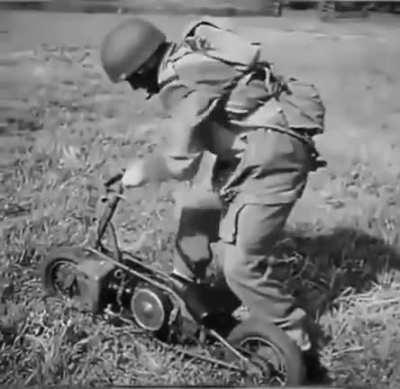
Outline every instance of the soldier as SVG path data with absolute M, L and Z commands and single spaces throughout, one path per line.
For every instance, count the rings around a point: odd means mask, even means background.
M 260 45 L 243 38 L 227 25 L 204 19 L 190 25 L 179 44 L 168 41 L 164 33 L 150 22 L 137 18 L 124 20 L 107 34 L 101 46 L 101 58 L 104 70 L 113 82 L 128 82 L 133 89 L 145 89 L 150 96 L 157 94 L 170 117 L 162 130 L 168 142 L 161 149 L 144 158 L 134 160 L 125 172 L 122 181 L 124 186 L 134 188 L 150 182 L 160 182 L 172 179 L 195 182 L 187 194 L 179 197 L 180 220 L 176 241 L 177 253 L 172 274 L 178 282 L 189 283 L 205 279 L 207 267 L 212 259 L 210 244 L 218 240 L 224 247 L 223 271 L 227 284 L 249 310 L 281 327 L 312 360 L 312 346 L 305 322 L 306 312 L 297 306 L 294 297 L 283 290 L 285 263 L 270 254 L 293 207 L 302 194 L 310 171 L 320 166 L 312 137 L 323 132 L 325 110 L 317 91 L 312 85 L 293 79 L 284 80 L 276 75 L 269 63 L 260 59 Z

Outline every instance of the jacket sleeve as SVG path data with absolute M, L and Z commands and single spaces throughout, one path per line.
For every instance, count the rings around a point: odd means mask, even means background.
M 170 100 L 172 104 L 168 108 L 169 118 L 165 120 L 165 127 L 159 130 L 163 133 L 163 144 L 152 153 L 139 161 L 134 161 L 126 170 L 123 181 L 125 186 L 138 187 L 150 182 L 161 182 L 173 179 L 181 181 L 190 180 L 196 175 L 203 157 L 208 134 L 207 123 L 214 111 L 222 95 L 218 88 L 192 88 L 177 82 L 172 88 L 168 88 L 168 93 L 172 94 L 174 98 Z
M 218 104 L 219 99 L 219 95 L 214 92 L 202 90 L 189 90 L 179 102 L 171 111 L 170 119 L 167 120 L 167 130 L 166 143 L 163 152 L 165 163 L 171 178 L 179 180 L 188 180 L 194 177 L 197 171 L 204 151 L 204 138 L 206 134 L 203 127 L 207 125 L 207 120 Z

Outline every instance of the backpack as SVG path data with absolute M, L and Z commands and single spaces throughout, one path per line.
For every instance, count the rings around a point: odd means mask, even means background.
M 237 67 L 246 72 L 253 68 L 259 62 L 261 51 L 259 42 L 253 42 L 244 38 L 236 32 L 228 22 L 217 21 L 212 18 L 203 18 L 190 24 L 185 30 L 183 36 L 183 41 L 191 47 L 195 51 L 200 51 L 207 56 Z
M 189 25 L 183 35 L 183 41 L 190 46 L 193 51 L 199 51 L 207 56 L 231 65 L 241 71 L 243 75 L 231 88 L 241 85 L 245 87 L 255 74 L 264 79 L 264 86 L 269 96 L 277 97 L 280 101 L 289 118 L 290 128 L 297 130 L 305 130 L 310 136 L 323 132 L 323 126 L 325 110 L 318 91 L 313 84 L 291 77 L 286 80 L 274 72 L 270 63 L 261 59 L 261 44 L 247 39 L 237 33 L 228 21 L 223 21 L 212 18 L 204 18 Z
M 251 41 L 245 38 L 235 31 L 231 24 L 227 20 L 223 21 L 208 17 L 199 20 L 190 24 L 184 31 L 182 39 L 184 44 L 189 47 L 192 52 L 196 52 L 231 66 L 241 73 L 241 77 L 235 79 L 229 89 L 240 87 L 246 88 L 246 85 L 255 77 L 264 81 L 264 86 L 267 96 L 278 96 L 283 91 L 288 91 L 287 86 L 283 78 L 272 72 L 272 65 L 267 61 L 261 59 L 261 46 L 260 42 Z
M 273 72 L 271 64 L 267 61 L 261 59 L 261 43 L 248 40 L 236 32 L 229 22 L 208 18 L 203 18 L 189 25 L 184 32 L 183 41 L 190 46 L 193 51 L 199 51 L 207 56 L 230 65 L 241 71 L 243 76 L 233 84 L 231 88 L 244 87 L 257 73 L 264 81 L 264 86 L 268 95 L 276 97 L 285 113 L 289 127 L 289 132 L 301 137 L 311 146 L 315 168 L 325 166 L 325 161 L 318 160 L 319 154 L 314 147 L 313 137 L 324 132 L 325 107 L 316 87 L 311 83 L 291 77 L 286 80 Z

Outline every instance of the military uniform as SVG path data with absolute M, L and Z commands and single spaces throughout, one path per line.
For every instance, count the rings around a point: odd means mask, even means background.
M 168 168 L 178 180 L 191 180 L 203 164 L 202 176 L 179 202 L 180 219 L 176 245 L 178 254 L 174 263 L 175 271 L 188 276 L 204 277 L 206 269 L 212 258 L 210 243 L 219 240 L 224 247 L 223 270 L 227 283 L 250 311 L 284 328 L 303 348 L 307 347 L 302 337 L 305 313 L 295 305 L 295 299 L 283 290 L 282 283 L 285 273 L 283 263 L 271 256 L 271 251 L 296 201 L 301 197 L 310 171 L 314 169 L 316 151 L 311 137 L 323 131 L 324 108 L 318 93 L 312 85 L 291 78 L 285 82 L 273 72 L 269 64 L 260 62 L 255 54 L 255 62 L 262 66 L 245 66 L 235 57 L 249 54 L 240 52 L 240 37 L 235 45 L 225 51 L 226 58 L 219 57 L 208 50 L 209 37 L 218 30 L 218 26 L 200 22 L 191 27 L 181 43 L 171 45 L 159 69 L 160 98 L 163 106 L 170 115 L 167 138 L 169 142 L 164 152 Z M 218 198 L 209 195 L 218 192 Z M 254 49 L 250 44 L 249 52 Z

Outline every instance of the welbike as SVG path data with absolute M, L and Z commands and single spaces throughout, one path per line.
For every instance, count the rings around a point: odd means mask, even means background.
M 50 251 L 45 258 L 42 265 L 42 280 L 44 287 L 49 294 L 73 299 L 83 308 L 97 314 L 108 311 L 139 327 L 147 334 L 168 347 L 181 347 L 184 353 L 193 358 L 198 358 L 234 371 L 241 376 L 246 384 L 276 386 L 297 386 L 303 384 L 305 375 L 304 365 L 301 352 L 297 345 L 278 327 L 252 316 L 242 319 L 234 314 L 240 305 L 239 301 L 224 283 L 194 284 L 181 288 L 171 275 L 156 268 L 134 253 L 121 249 L 118 238 L 117 229 L 113 222 L 113 217 L 123 197 L 122 174 L 117 174 L 104 183 L 104 194 L 100 197 L 101 211 L 98 216 L 95 237 L 90 244 L 73 247 L 59 247 Z M 191 344 L 201 345 L 212 350 L 210 356 L 190 351 L 190 347 L 182 347 Z

